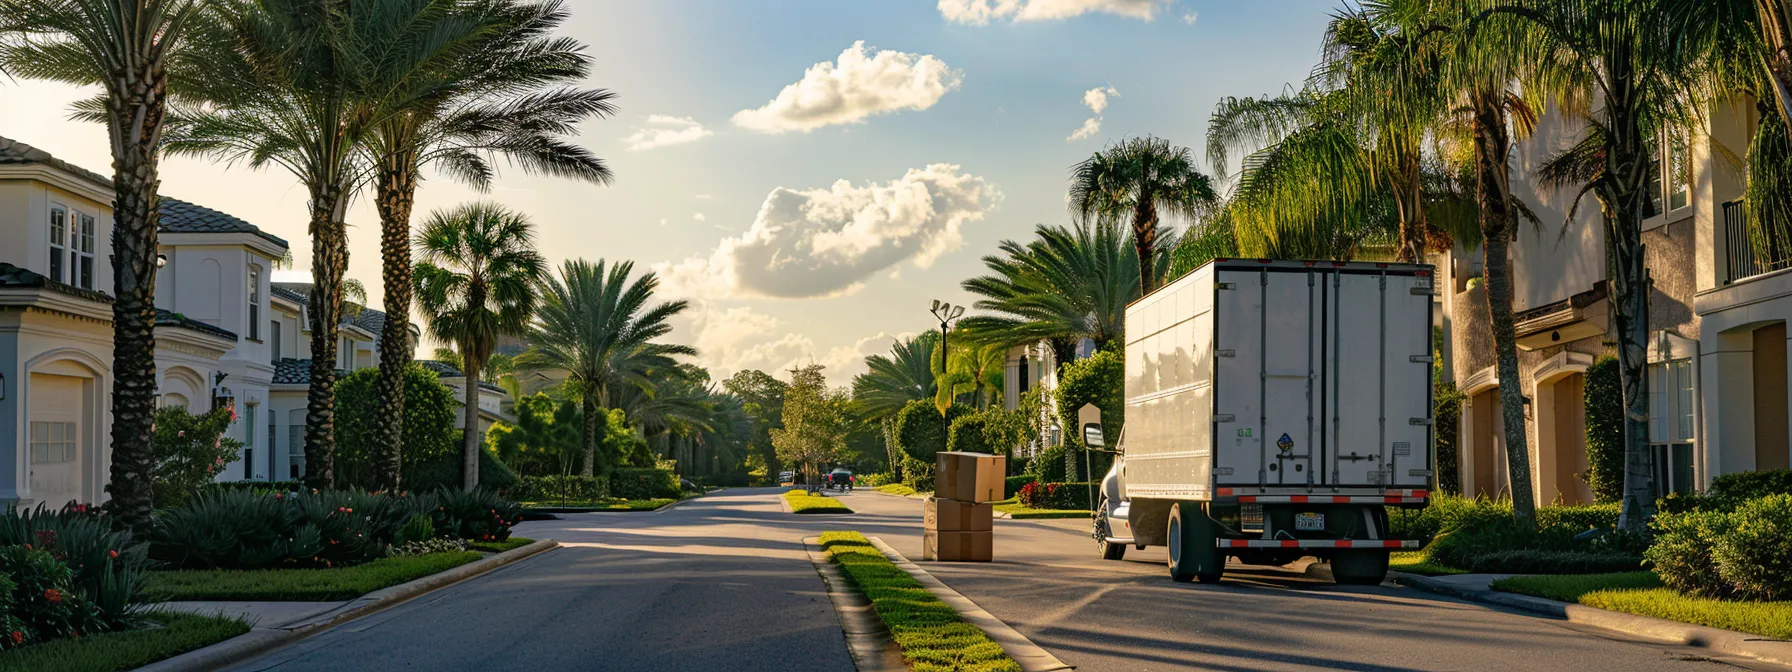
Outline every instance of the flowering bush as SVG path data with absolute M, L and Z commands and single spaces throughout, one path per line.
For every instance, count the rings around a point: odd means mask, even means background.
M 1090 483 L 1051 483 L 1031 482 L 1022 486 L 1017 495 L 1018 501 L 1029 508 L 1061 510 L 1090 510 L 1089 492 Z M 1100 484 L 1096 484 L 1097 491 Z
M 101 632 L 109 629 L 98 608 L 86 599 L 84 594 L 75 588 L 74 572 L 50 551 L 28 545 L 0 546 L 0 649 L 12 648 L 48 640 Z
M 390 556 L 424 555 L 442 552 L 466 551 L 468 546 L 467 542 L 460 539 L 431 538 L 413 541 L 390 547 L 389 552 Z
M 500 497 L 491 491 L 481 489 L 470 492 L 446 488 L 421 498 L 428 508 L 438 535 L 472 541 L 503 541 L 509 538 L 511 527 L 521 521 L 522 509 L 518 504 Z
M 213 481 L 227 465 L 238 460 L 242 442 L 222 436 L 236 416 L 232 407 L 225 407 L 195 416 L 182 407 L 169 406 L 156 410 L 152 443 L 155 461 L 152 476 L 153 500 L 158 507 L 179 506 L 187 501 L 205 484 Z
M 134 627 L 141 610 L 137 602 L 148 565 L 146 546 L 133 541 L 128 533 L 114 530 L 109 521 L 97 511 L 84 505 L 72 504 L 53 511 L 42 505 L 32 509 L 10 509 L 0 517 L 0 547 L 28 547 L 48 553 L 72 572 L 72 587 L 99 610 L 100 617 L 108 628 Z M 0 640 L 12 631 L 0 629 Z

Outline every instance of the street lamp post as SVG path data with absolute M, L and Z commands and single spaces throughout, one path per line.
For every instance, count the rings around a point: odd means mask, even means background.
M 941 374 L 942 378 L 947 372 L 947 338 L 950 322 L 961 317 L 965 309 L 961 306 L 955 306 L 937 299 L 932 301 L 931 313 L 939 320 L 941 336 L 940 352 Z M 946 411 L 942 409 L 942 442 L 949 438 L 949 417 Z M 948 409 L 951 401 L 948 397 Z

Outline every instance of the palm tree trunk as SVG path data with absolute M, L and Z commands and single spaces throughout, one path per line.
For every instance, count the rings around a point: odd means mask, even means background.
M 1766 63 L 1778 108 L 1782 118 L 1788 125 L 1792 125 L 1792 24 L 1792 17 L 1786 14 L 1789 10 L 1782 3 L 1778 16 L 1768 16 L 1766 11 L 1762 12 L 1763 27 L 1770 51 Z M 1768 2 L 1760 2 L 1762 10 L 1768 9 Z
M 1423 263 L 1424 259 L 1428 229 L 1426 214 L 1424 208 L 1420 155 L 1415 151 L 1403 156 L 1401 175 L 1395 187 L 1395 204 L 1400 224 L 1400 248 L 1397 253 L 1397 261 Z
M 1632 104 L 1631 89 L 1621 88 L 1608 98 L 1606 105 L 1611 144 L 1607 148 L 1607 169 L 1594 188 L 1605 218 L 1608 249 L 1608 275 L 1624 409 L 1625 473 L 1619 523 L 1620 528 L 1641 533 L 1654 513 L 1654 473 L 1648 433 L 1649 408 L 1646 375 L 1650 281 L 1645 264 L 1646 252 L 1641 240 L 1641 221 L 1644 215 L 1650 177 L 1655 168 Z
M 383 309 L 388 317 L 378 342 L 379 371 L 376 383 L 375 413 L 371 419 L 374 439 L 379 452 L 375 458 L 375 482 L 382 488 L 395 491 L 401 488 L 402 452 L 405 412 L 405 372 L 411 362 L 414 348 L 410 328 L 412 281 L 412 264 L 410 242 L 410 223 L 417 181 L 415 153 L 398 153 L 385 159 L 377 179 L 377 206 L 381 220 L 382 242 Z
M 1511 144 L 1501 95 L 1492 91 L 1480 91 L 1474 97 L 1474 135 L 1477 164 L 1477 197 L 1484 243 L 1484 264 L 1489 315 L 1496 349 L 1496 369 L 1499 382 L 1514 518 L 1529 525 L 1535 517 L 1527 438 L 1524 421 L 1524 399 L 1517 359 L 1509 251 L 1509 242 L 1516 222 L 1510 189 L 1508 154 Z
M 584 459 L 580 474 L 585 477 L 592 477 L 596 474 L 594 467 L 596 459 L 596 439 L 598 424 L 598 405 L 591 392 L 587 392 L 586 397 L 583 401 L 582 443 L 584 450 Z
M 473 361 L 469 358 L 462 363 L 466 368 L 465 374 L 466 386 L 463 397 L 464 406 L 463 411 L 464 426 L 463 439 L 463 489 L 470 492 L 477 488 L 479 481 L 480 454 L 482 434 L 479 424 L 478 402 L 480 397 L 480 377 L 479 370 L 483 363 Z
M 306 483 L 312 488 L 327 489 L 334 487 L 334 391 L 344 276 L 348 261 L 343 211 L 346 205 L 346 190 L 340 185 L 332 184 L 319 187 L 312 196 L 310 229 L 313 240 L 313 285 L 309 300 L 312 356 L 306 420 Z
M 1141 191 L 1138 203 L 1135 207 L 1133 219 L 1133 230 L 1135 250 L 1138 258 L 1140 279 L 1140 296 L 1148 294 L 1155 289 L 1155 252 L 1157 216 L 1148 192 Z
M 154 329 L 155 261 L 158 250 L 159 149 L 166 108 L 166 81 L 159 62 L 152 61 L 139 72 L 117 72 L 114 91 L 123 93 L 123 99 L 111 101 L 109 130 L 114 160 L 115 281 L 111 453 L 108 490 L 116 524 L 146 538 L 152 524 L 154 455 L 151 444 L 157 390 Z

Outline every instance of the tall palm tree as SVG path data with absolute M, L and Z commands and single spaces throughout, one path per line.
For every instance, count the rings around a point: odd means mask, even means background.
M 565 371 L 569 384 L 580 393 L 585 415 L 583 476 L 595 475 L 597 418 L 600 407 L 607 405 L 618 385 L 646 385 L 652 371 L 676 367 L 676 357 L 696 354 L 694 348 L 653 342 L 671 331 L 667 320 L 689 308 L 686 300 L 652 303 L 659 279 L 651 271 L 631 281 L 633 262 L 606 263 L 571 260 L 564 263 L 557 278 L 549 277 L 543 284 L 542 303 L 527 338 L 532 347 L 518 358 L 517 365 L 524 369 Z
M 532 223 L 523 215 L 491 203 L 474 203 L 434 213 L 415 237 L 416 252 L 422 261 L 416 268 L 414 288 L 429 331 L 434 338 L 455 344 L 466 380 L 464 403 L 463 487 L 470 491 L 478 485 L 479 450 L 483 442 L 478 413 L 481 374 L 502 336 L 524 332 L 536 303 L 536 289 L 547 265 L 534 247 Z
M 114 170 L 114 341 L 110 481 L 108 488 L 119 524 L 145 534 L 151 522 L 152 504 L 150 474 L 153 463 L 150 441 L 157 388 L 154 331 L 155 261 L 158 250 L 159 162 L 168 104 L 171 63 L 182 58 L 192 27 L 203 20 L 200 0 L 0 0 L 0 23 L 15 37 L 0 44 L 0 71 L 81 85 L 100 85 L 104 91 L 103 109 L 97 113 L 107 125 Z
M 1131 138 L 1103 149 L 1073 168 L 1068 197 L 1071 212 L 1079 222 L 1124 221 L 1130 223 L 1137 262 L 1136 270 L 1141 293 L 1152 292 L 1161 276 L 1154 273 L 1161 212 L 1192 220 L 1218 203 L 1218 196 L 1209 178 L 1198 169 L 1190 151 L 1155 137 Z
M 610 91 L 563 88 L 587 77 L 591 60 L 577 41 L 551 36 L 567 15 L 562 1 L 491 0 L 470 5 L 456 0 L 387 0 L 381 9 L 417 18 L 410 22 L 420 37 L 451 43 L 452 48 L 394 50 L 393 58 L 378 60 L 374 76 L 397 107 L 372 128 L 365 150 L 374 172 L 375 204 L 381 220 L 383 307 L 388 315 L 410 315 L 411 304 L 410 219 L 422 168 L 434 165 L 450 176 L 487 191 L 495 174 L 491 159 L 502 156 L 530 172 L 608 184 L 611 174 L 604 162 L 583 148 L 560 139 L 585 118 L 613 114 Z M 398 488 L 400 444 L 404 414 L 403 375 L 415 349 L 405 330 L 383 330 L 380 335 L 374 433 L 385 438 L 378 471 L 385 487 Z
M 1646 378 L 1649 290 L 1642 237 L 1642 220 L 1651 213 L 1650 184 L 1656 169 L 1652 139 L 1664 127 L 1685 118 L 1686 97 L 1703 65 L 1700 54 L 1680 43 L 1668 0 L 1557 0 L 1545 3 L 1500 4 L 1481 11 L 1473 17 L 1477 28 L 1514 16 L 1528 29 L 1521 37 L 1529 43 L 1508 42 L 1503 48 L 1524 47 L 1554 94 L 1598 102 L 1584 107 L 1587 128 L 1580 144 L 1568 152 L 1584 157 L 1598 155 L 1597 168 L 1582 175 L 1587 178 L 1577 196 L 1592 193 L 1599 202 L 1603 216 L 1625 419 L 1625 475 L 1620 527 L 1640 532 L 1654 511 L 1653 472 L 1647 430 L 1649 409 Z
M 1049 340 L 1060 366 L 1073 360 L 1077 340 L 1088 337 L 1099 347 L 1122 336 L 1126 304 L 1142 295 L 1140 277 L 1150 277 L 1155 284 L 1167 272 L 1174 241 L 1151 248 L 1153 256 L 1145 274 L 1140 272 L 1132 238 L 1112 222 L 1091 222 L 1073 228 L 1039 225 L 1031 242 L 1002 241 L 1000 255 L 985 256 L 983 261 L 992 273 L 964 281 L 963 288 L 981 297 L 972 307 L 987 313 L 967 317 L 959 324 L 983 342 L 1014 345 Z M 1153 238 L 1170 236 L 1152 232 Z
M 171 109 L 167 148 L 171 153 L 245 162 L 254 169 L 274 164 L 290 172 L 308 191 L 308 231 L 313 241 L 312 284 L 307 312 L 312 334 L 305 445 L 308 484 L 325 489 L 334 485 L 334 381 L 347 259 L 346 212 L 365 175 L 358 149 L 381 118 L 381 106 L 395 103 L 368 78 L 375 69 L 368 61 L 376 47 L 410 29 L 395 12 L 345 11 L 346 0 L 256 0 L 216 4 L 219 21 L 195 60 L 205 64 L 189 80 L 195 102 Z
M 933 364 L 940 336 L 932 330 L 912 337 L 900 339 L 892 345 L 889 353 L 872 355 L 866 358 L 867 371 L 854 377 L 851 386 L 855 409 L 864 418 L 878 420 L 893 419 L 910 401 L 933 398 L 935 383 Z
M 1784 0 L 1665 0 L 1660 7 L 1678 41 L 1697 54 L 1713 56 L 1718 70 L 1728 70 L 1726 82 L 1754 93 L 1765 103 L 1776 108 L 1783 123 L 1792 125 L 1792 6 Z

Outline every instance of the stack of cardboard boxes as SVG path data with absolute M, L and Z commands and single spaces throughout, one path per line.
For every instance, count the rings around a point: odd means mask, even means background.
M 924 517 L 923 560 L 989 562 L 993 555 L 992 502 L 1002 499 L 1004 494 L 1006 467 L 1006 456 L 958 452 L 942 452 L 938 454 L 935 476 L 935 494 L 925 502 Z

